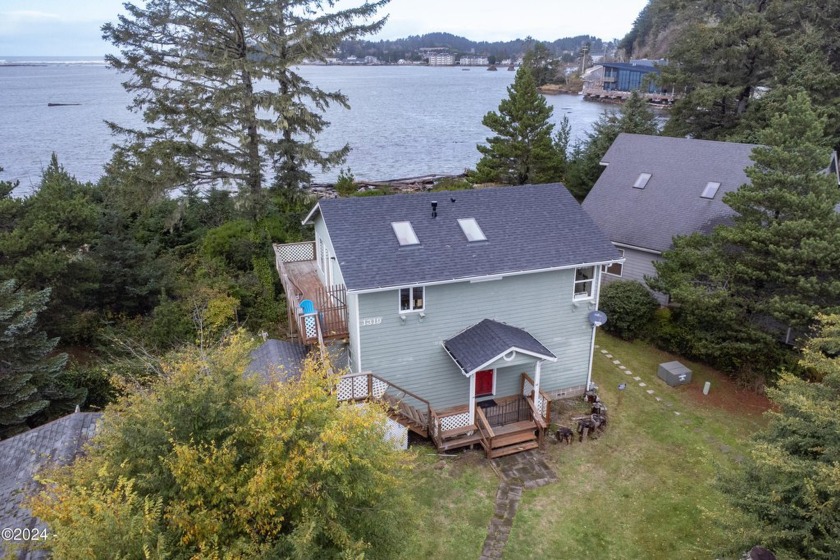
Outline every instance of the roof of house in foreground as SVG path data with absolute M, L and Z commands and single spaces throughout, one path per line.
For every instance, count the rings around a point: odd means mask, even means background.
M 715 226 L 728 221 L 735 212 L 722 201 L 724 193 L 736 190 L 749 180 L 744 170 L 753 164 L 750 155 L 757 145 L 621 133 L 601 160 L 607 166 L 584 202 L 582 207 L 614 242 L 661 252 L 670 249 L 674 235 L 686 235 L 695 232 L 709 233 Z M 703 198 L 708 183 L 721 183 L 713 198 Z M 644 188 L 633 188 L 642 174 L 651 174 Z
M 459 191 L 321 200 L 310 216 L 320 211 L 326 224 L 348 290 L 362 290 L 430 283 L 576 266 L 581 264 L 609 262 L 620 257 L 607 238 L 581 208 L 563 185 L 557 183 Z M 409 222 L 418 243 L 400 245 L 392 223 Z M 459 220 L 474 219 L 486 240 L 469 241 Z M 432 216 L 432 201 L 437 201 L 437 217 Z
M 86 413 L 76 412 L 0 442 L 0 528 L 16 528 L 43 529 L 41 522 L 33 518 L 30 512 L 21 506 L 21 502 L 29 495 L 36 491 L 38 487 L 33 478 L 42 467 L 49 465 L 69 463 L 79 454 L 84 444 L 93 436 L 100 413 Z M 25 557 L 29 559 L 46 558 L 46 551 L 29 551 Z M 0 557 L 3 551 L 3 543 L 0 541 Z

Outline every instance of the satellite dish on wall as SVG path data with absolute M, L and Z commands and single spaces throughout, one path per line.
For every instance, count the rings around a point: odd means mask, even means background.
M 596 327 L 600 327 L 607 322 L 607 317 L 605 313 L 599 310 L 589 312 L 588 318 L 592 325 Z

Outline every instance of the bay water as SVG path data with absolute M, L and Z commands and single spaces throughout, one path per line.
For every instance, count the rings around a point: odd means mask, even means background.
M 495 72 L 479 67 L 361 66 L 303 66 L 298 71 L 319 88 L 347 94 L 352 109 L 331 107 L 325 116 L 331 124 L 317 140 L 322 149 L 336 149 L 348 143 L 352 149 L 345 165 L 357 179 L 374 181 L 431 174 L 457 174 L 475 166 L 480 156 L 475 145 L 484 142 L 491 132 L 480 123 L 487 111 L 496 111 L 516 73 L 502 69 Z M 16 194 L 24 195 L 36 189 L 43 169 L 48 165 L 52 153 L 56 153 L 61 164 L 81 181 L 95 181 L 103 175 L 103 165 L 109 160 L 112 144 L 121 140 L 112 136 L 104 121 L 109 120 L 132 128 L 142 125 L 142 117 L 127 110 L 131 98 L 120 85 L 125 76 L 106 66 L 100 59 L 40 58 L 8 58 L 0 63 L 0 166 L 4 167 L 0 179 L 21 181 Z M 564 115 L 570 119 L 573 139 L 582 139 L 600 114 L 616 108 L 584 101 L 580 95 L 556 95 L 545 98 L 554 110 L 553 121 L 558 124 Z M 334 181 L 340 169 L 314 171 L 316 182 Z M 72 104 L 51 107 L 49 103 Z

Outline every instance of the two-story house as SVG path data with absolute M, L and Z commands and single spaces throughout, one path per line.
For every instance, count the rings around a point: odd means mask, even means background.
M 625 263 L 607 267 L 604 281 L 623 279 L 644 282 L 645 276 L 656 276 L 654 263 L 661 260 L 662 253 L 670 249 L 675 236 L 711 232 L 715 226 L 729 222 L 735 213 L 723 200 L 724 195 L 749 182 L 745 170 L 752 165 L 751 154 L 756 145 L 750 144 L 622 133 L 618 136 L 602 159 L 605 169 L 581 205 L 625 257 Z M 667 303 L 667 295 L 655 293 L 661 304 Z
M 620 254 L 560 183 L 461 191 L 321 200 L 304 220 L 314 225 L 315 241 L 275 246 L 278 270 L 287 293 L 290 324 L 304 343 L 333 339 L 346 343 L 351 373 L 338 389 L 341 399 L 377 398 L 388 401 L 411 430 L 431 437 L 441 449 L 481 442 L 491 457 L 531 447 L 549 421 L 549 399 L 583 392 L 590 381 L 595 328 L 590 316 L 597 308 L 601 268 L 621 261 Z

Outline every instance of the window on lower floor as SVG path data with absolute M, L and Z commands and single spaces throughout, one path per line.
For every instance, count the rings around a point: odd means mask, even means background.
M 608 274 L 616 276 L 621 277 L 623 273 L 623 263 L 614 263 L 603 267 L 603 271 Z M 622 249 L 618 249 L 619 252 L 622 258 L 625 256 L 625 251 Z
M 494 391 L 494 369 L 489 369 L 487 370 L 482 370 L 475 373 L 475 397 L 479 397 L 493 395 Z
M 424 286 L 416 286 L 409 288 L 404 288 L 400 289 L 400 312 L 420 311 L 424 310 Z
M 574 291 L 574 299 L 588 299 L 593 297 L 593 289 L 595 270 L 594 266 L 586 267 L 577 268 L 575 272 Z

